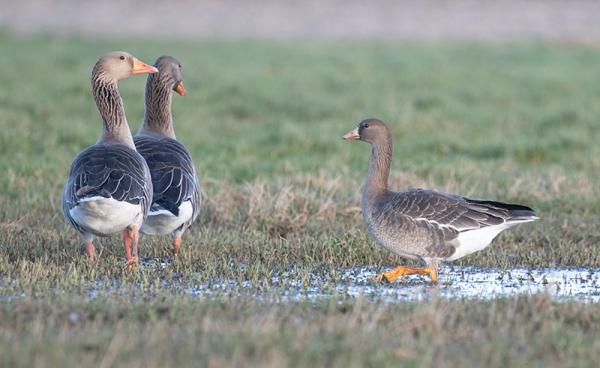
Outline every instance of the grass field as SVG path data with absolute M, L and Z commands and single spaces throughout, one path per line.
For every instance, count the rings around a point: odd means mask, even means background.
M 340 136 L 366 117 L 379 117 L 390 124 L 395 140 L 392 187 L 430 187 L 471 196 L 526 203 L 536 209 L 542 220 L 504 233 L 489 248 L 457 263 L 487 267 L 600 267 L 600 72 L 600 49 L 543 44 L 485 46 L 474 44 L 429 45 L 372 43 L 175 42 L 143 40 L 104 41 L 53 37 L 15 37 L 0 33 L 0 188 L 0 358 L 3 366 L 118 365 L 148 366 L 331 365 L 335 366 L 398 365 L 587 366 L 600 359 L 599 307 L 575 302 L 559 303 L 544 295 L 489 301 L 433 300 L 417 303 L 387 304 L 340 296 L 331 300 L 293 303 L 280 300 L 286 283 L 273 283 L 273 276 L 287 272 L 308 285 L 315 277 L 333 284 L 341 269 L 360 266 L 390 267 L 406 262 L 378 248 L 365 234 L 357 206 L 370 152 L 367 144 L 342 141 Z M 91 98 L 88 74 L 102 52 L 123 48 L 148 63 L 165 52 L 181 59 L 188 96 L 174 96 L 174 118 L 178 137 L 193 153 L 207 200 L 199 221 L 185 235 L 182 256 L 165 267 L 147 266 L 133 272 L 123 270 L 124 255 L 119 236 L 99 241 L 100 260 L 92 264 L 85 259 L 79 236 L 63 221 L 58 201 L 70 162 L 77 152 L 95 142 L 100 132 L 99 117 Z M 143 115 L 143 77 L 134 77 L 119 83 L 131 128 L 137 130 Z M 234 280 L 236 295 L 197 299 L 172 286 L 215 285 L 221 280 Z M 153 260 L 168 257 L 169 240 L 144 237 L 140 257 Z

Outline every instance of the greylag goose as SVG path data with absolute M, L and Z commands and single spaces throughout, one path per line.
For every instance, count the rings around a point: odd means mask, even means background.
M 430 275 L 433 282 L 437 282 L 437 268 L 442 261 L 452 261 L 486 248 L 500 232 L 517 224 L 538 220 L 533 210 L 527 206 L 467 198 L 462 196 L 421 189 L 412 189 L 401 192 L 388 191 L 388 179 L 392 157 L 392 137 L 388 128 L 381 120 L 369 119 L 363 121 L 354 129 L 342 137 L 347 140 L 360 140 L 371 144 L 372 152 L 361 200 L 362 213 L 367 230 L 380 245 L 403 257 L 411 259 L 422 259 L 425 263 L 425 268 L 414 268 L 401 266 L 379 275 L 378 280 L 390 282 L 402 276 L 413 274 Z
M 98 141 L 78 154 L 72 163 L 62 197 L 62 210 L 65 217 L 82 236 L 86 244 L 86 252 L 93 260 L 95 251 L 93 241 L 96 236 L 107 236 L 119 232 L 123 233 L 128 266 L 137 264 L 137 251 L 139 235 L 139 229 L 152 201 L 152 184 L 149 170 L 142 156 L 136 151 L 132 136 L 124 112 L 123 103 L 118 90 L 117 82 L 132 74 L 155 73 L 157 69 L 140 61 L 126 52 L 110 52 L 101 57 L 93 68 L 91 79 L 93 95 L 103 123 L 102 135 Z M 133 242 L 133 252 L 130 248 Z
M 149 75 L 146 83 L 145 106 L 145 115 L 144 122 L 134 140 L 137 149 L 147 162 L 151 173 L 154 193 L 152 205 L 141 229 L 142 233 L 150 235 L 166 235 L 171 234 L 174 256 L 179 253 L 182 235 L 197 217 L 200 209 L 202 200 L 200 186 L 191 156 L 183 144 L 177 141 L 174 132 L 171 109 L 172 90 L 182 96 L 186 94 L 182 79 L 180 61 L 170 56 L 160 56 L 154 64 L 158 69 L 160 73 Z

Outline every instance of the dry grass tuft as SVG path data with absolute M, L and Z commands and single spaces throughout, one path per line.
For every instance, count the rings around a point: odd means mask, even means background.
M 208 198 L 206 209 L 208 223 L 230 226 L 251 227 L 275 236 L 286 238 L 289 234 L 300 230 L 307 231 L 307 227 L 335 227 L 336 221 L 343 221 L 356 212 L 345 191 L 341 191 L 342 179 L 338 176 L 329 179 L 325 174 L 321 173 L 316 176 L 301 175 L 291 178 L 283 178 L 271 183 L 263 179 L 251 183 L 247 182 L 240 185 L 233 186 L 223 181 L 211 181 L 210 186 L 218 188 L 216 192 Z

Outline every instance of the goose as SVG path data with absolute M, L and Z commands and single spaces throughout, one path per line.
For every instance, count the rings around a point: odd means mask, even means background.
M 453 261 L 486 248 L 499 233 L 513 226 L 538 219 L 533 210 L 525 205 L 503 203 L 489 200 L 473 199 L 457 195 L 422 189 L 412 189 L 401 192 L 393 192 L 388 189 L 388 180 L 392 157 L 392 136 L 386 124 L 376 119 L 368 119 L 359 123 L 357 127 L 345 134 L 343 138 L 347 140 L 360 140 L 371 144 L 372 150 L 368 171 L 361 198 L 361 208 L 368 233 L 383 247 L 405 258 L 423 260 L 426 265 L 422 268 L 416 268 L 401 266 L 376 276 L 376 281 L 391 282 L 402 276 L 414 274 L 429 275 L 434 283 L 437 282 L 439 264 L 444 261 Z
M 143 124 L 134 139 L 138 152 L 144 157 L 150 169 L 153 185 L 153 203 L 141 229 L 142 234 L 155 235 L 172 235 L 173 255 L 179 255 L 182 235 L 198 216 L 202 201 L 200 184 L 197 177 L 194 162 L 184 145 L 177 141 L 174 130 L 171 109 L 172 90 L 183 96 L 187 93 L 182 80 L 181 63 L 172 56 L 161 56 L 156 61 L 154 65 L 158 68 L 159 74 L 151 74 L 147 77 L 145 100 L 145 115 Z
M 126 52 L 109 52 L 101 57 L 94 66 L 91 78 L 93 96 L 103 124 L 102 134 L 98 141 L 78 154 L 72 162 L 62 196 L 62 210 L 66 219 L 81 235 L 86 245 L 86 252 L 90 259 L 94 259 L 95 249 L 93 241 L 96 236 L 105 237 L 122 231 L 128 265 L 136 266 L 139 230 L 152 200 L 152 183 L 149 170 L 142 156 L 136 151 L 132 136 L 124 113 L 123 102 L 119 93 L 117 83 L 132 74 L 157 73 L 156 68 L 142 62 Z M 133 243 L 133 253 L 130 247 Z

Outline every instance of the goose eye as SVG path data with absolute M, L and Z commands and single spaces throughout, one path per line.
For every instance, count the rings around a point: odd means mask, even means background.
M 125 60 L 125 56 L 120 56 L 120 60 Z
M 370 125 L 366 123 L 362 126 L 365 128 L 368 128 L 369 126 Z

